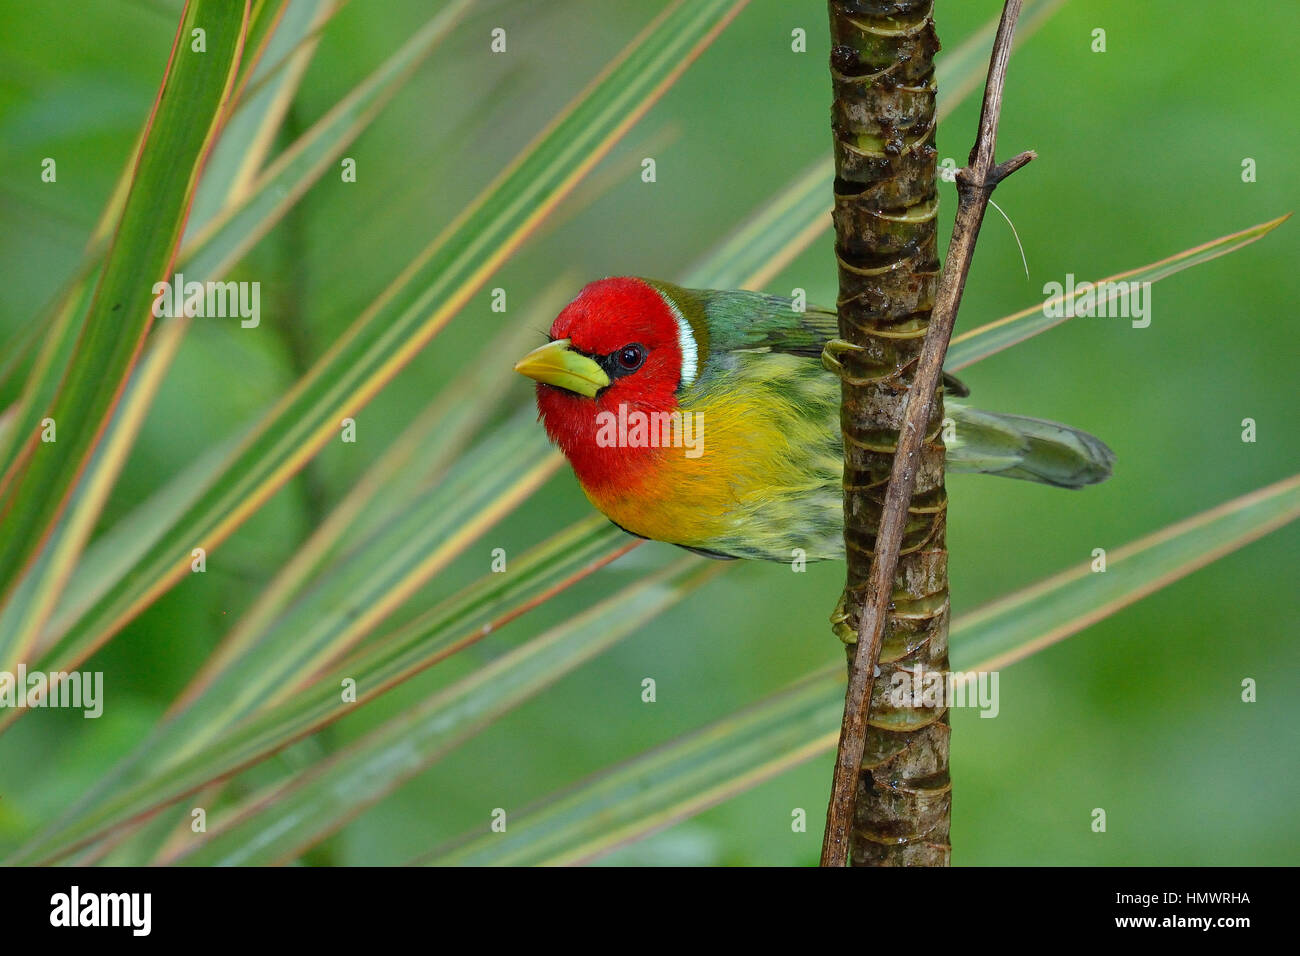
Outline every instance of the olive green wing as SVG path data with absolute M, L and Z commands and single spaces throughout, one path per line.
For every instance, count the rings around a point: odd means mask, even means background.
M 800 311 L 792 298 L 746 291 L 724 292 L 709 290 L 689 290 L 688 294 L 701 303 L 709 325 L 712 347 L 724 351 L 766 349 L 775 352 L 819 358 L 826 343 L 838 335 L 838 320 L 835 312 L 816 306 L 807 306 Z M 963 397 L 970 395 L 970 389 L 952 374 L 943 372 L 943 383 L 948 394 Z

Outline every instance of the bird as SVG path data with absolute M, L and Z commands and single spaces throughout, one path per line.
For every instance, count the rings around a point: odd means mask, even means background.
M 535 381 L 538 415 L 549 437 L 567 459 L 590 503 L 623 531 L 716 558 L 790 562 L 797 548 L 805 561 L 844 559 L 840 377 L 822 365 L 822 349 L 839 334 L 835 312 L 809 305 L 798 311 L 790 298 L 743 290 L 698 290 L 646 278 L 615 276 L 590 282 L 556 316 L 545 343 L 518 360 L 514 370 Z M 945 439 L 947 472 L 981 472 L 1076 489 L 1110 477 L 1115 455 L 1100 439 L 1070 426 L 1035 418 L 983 411 L 951 400 L 944 405 L 953 427 Z M 945 375 L 947 390 L 967 394 L 961 382 Z

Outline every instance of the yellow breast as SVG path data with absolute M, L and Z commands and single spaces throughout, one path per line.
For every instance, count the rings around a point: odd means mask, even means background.
M 636 450 L 636 465 L 614 486 L 583 488 L 593 505 L 624 529 L 648 538 L 702 548 L 738 533 L 746 518 L 765 503 L 770 503 L 778 486 L 798 459 L 783 420 L 770 403 L 760 404 L 738 395 L 705 396 L 698 406 L 680 411 L 680 425 L 675 426 L 680 441 Z

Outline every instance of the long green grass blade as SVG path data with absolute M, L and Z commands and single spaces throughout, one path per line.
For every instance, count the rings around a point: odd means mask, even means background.
M 151 528 L 161 530 L 157 515 L 112 529 L 107 536 L 115 559 L 78 563 L 83 545 L 188 328 L 188 320 L 182 317 L 162 321 L 152 335 L 142 360 L 133 372 L 124 393 L 60 520 L 36 560 L 0 614 L 0 640 L 43 653 L 55 637 L 42 627 L 67 583 L 76 586 L 76 607 L 83 610 L 89 601 L 103 594 L 126 555 L 142 553 L 144 545 L 137 536 Z M 243 180 L 260 166 L 279 122 L 315 47 L 303 46 L 291 60 L 292 69 L 281 70 L 256 98 L 246 101 L 223 126 L 211 156 L 205 162 L 189 220 L 191 229 L 210 214 L 202 206 L 235 201 Z M 260 1 L 254 7 L 243 56 L 239 65 L 237 87 L 248 83 L 250 76 L 264 74 L 263 56 L 281 54 L 299 46 L 299 42 L 333 7 L 333 0 L 316 0 L 296 5 L 287 17 L 282 3 Z M 172 486 L 163 487 L 153 504 L 161 507 L 161 514 L 174 514 L 170 506 L 176 499 L 193 500 L 202 470 L 190 468 Z M 76 300 L 76 289 L 65 294 L 77 307 L 56 319 L 69 324 L 89 303 Z M 78 286 L 87 299 L 91 283 L 79 278 Z
M 34 655 L 39 652 L 38 634 L 68 579 L 73 575 L 75 564 L 141 426 L 147 407 L 180 343 L 182 328 L 166 320 L 154 337 L 154 346 L 130 377 L 121 401 L 115 408 L 99 445 L 93 450 L 66 509 L 35 560 L 0 611 L 0 644 L 27 649 Z
M 1240 250 L 1262 238 L 1291 217 L 1287 215 L 1206 242 L 1156 262 L 1107 277 L 1090 284 L 1080 283 L 1070 295 L 1062 294 L 957 336 L 952 340 L 944 367 L 955 372 L 1065 322 L 1075 313 L 1068 306 L 1079 299 L 1089 285 L 1094 286 L 1099 310 L 1103 302 L 1113 302 L 1125 294 L 1125 287 L 1120 284 L 1154 283 L 1174 274 Z
M 261 238 L 372 120 L 428 53 L 444 38 L 471 0 L 456 0 L 441 11 L 249 185 L 244 183 L 268 150 L 272 120 L 280 116 L 315 45 L 302 40 L 312 37 L 333 5 L 320 2 L 314 10 L 288 17 L 270 43 L 270 56 L 283 48 L 297 51 L 278 62 L 292 68 L 271 70 L 272 83 L 262 85 L 257 96 L 244 103 L 223 132 L 213 159 L 206 167 L 200 198 L 213 171 L 227 191 L 227 201 L 220 214 L 195 231 L 196 224 L 204 223 L 205 211 L 196 209 L 190 220 L 192 239 L 188 233 L 178 258 L 178 271 L 219 280 L 257 240 Z M 130 570 L 132 560 L 144 555 L 170 526 L 151 519 L 132 523 L 135 534 L 114 536 L 119 560 L 92 562 L 89 568 L 77 567 L 69 586 L 77 595 L 77 614 L 87 611 L 86 595 L 98 600 Z M 0 622 L 0 637 L 10 628 L 35 629 L 49 612 L 54 595 L 46 592 L 42 606 L 30 608 L 36 589 L 23 582 L 27 591 L 11 602 Z M 153 336 L 143 364 L 154 368 L 158 381 L 191 321 L 178 316 L 169 320 L 169 336 Z M 185 487 L 164 487 L 158 492 L 160 499 L 194 501 L 201 489 L 194 486 L 201 479 L 208 485 L 219 474 L 215 469 L 189 470 L 176 480 Z M 73 622 L 66 606 L 58 608 L 58 620 L 41 634 L 37 647 L 42 652 L 61 639 Z M 125 401 L 147 406 L 153 399 L 153 389 L 137 389 L 133 383 Z M 79 659 L 86 644 L 59 644 L 59 654 Z M 17 717 L 14 711 L 0 717 L 0 728 Z M 106 434 L 114 434 L 116 420 Z M 166 508 L 172 519 L 180 517 Z
M 167 861 L 196 865 L 257 865 L 288 861 L 471 737 L 494 720 L 602 652 L 680 599 L 712 573 L 695 558 L 687 558 L 658 574 L 645 578 L 488 664 L 410 712 L 397 717 L 274 792 L 255 794 L 233 811 L 229 823 L 220 822 L 207 834 L 197 834 L 190 846 Z
M 133 789 L 139 800 L 154 801 L 165 795 L 185 793 L 265 758 L 294 741 L 346 715 L 418 673 L 493 634 L 512 621 L 584 579 L 641 544 L 597 515 L 573 525 L 512 561 L 509 575 L 491 574 L 394 631 L 378 638 L 333 668 L 329 674 L 302 687 L 282 703 L 252 717 L 200 751 L 159 772 L 155 761 L 148 762 L 152 774 L 144 786 Z M 357 699 L 353 704 L 342 701 L 337 689 L 344 678 L 356 681 Z M 152 738 L 140 750 L 146 757 L 155 751 Z M 132 804 L 134 812 L 156 803 Z M 103 797 L 99 792 L 90 803 L 98 804 Z
M 35 322 L 29 323 L 14 342 L 5 343 L 5 358 L 0 364 L 0 386 L 4 383 L 39 342 L 48 358 L 62 353 L 64 361 L 29 377 L 28 411 L 40 412 L 46 408 L 60 379 L 98 279 L 103 257 L 128 195 L 141 142 L 138 138 L 110 199 L 103 210 L 83 256 L 82 264 Z M 253 6 L 232 100 L 235 109 L 223 131 L 221 140 L 242 139 L 239 128 L 240 114 L 248 111 L 239 104 L 240 91 L 260 64 L 269 36 L 285 11 L 285 0 L 258 0 Z M 206 220 L 202 209 L 205 192 L 218 193 L 213 181 L 231 181 L 235 163 L 256 167 L 264 157 L 269 142 L 248 141 L 242 150 L 232 147 L 226 158 L 221 155 L 219 145 L 205 163 L 203 179 L 190 212 L 188 228 L 193 229 Z M 9 461 L 8 447 L 0 438 L 0 463 Z M 233 168 L 229 176 L 224 172 L 227 165 Z
M 56 646 L 57 640 L 77 617 L 102 596 L 119 574 L 122 565 L 131 563 L 193 502 L 237 445 L 242 435 L 238 433 L 215 443 L 183 470 L 93 540 L 83 552 L 59 601 L 56 614 L 42 632 L 33 650 L 39 659 L 68 649 Z M 0 630 L 5 628 L 4 618 L 10 613 L 19 611 L 25 602 L 17 596 L 0 616 Z M 6 722 L 0 717 L 0 728 Z
M 209 222 L 225 206 L 240 199 L 269 154 L 285 116 L 299 88 L 300 81 L 313 56 L 318 40 L 317 29 L 331 17 L 337 0 L 277 0 L 273 3 L 255 2 L 246 48 L 247 52 L 233 100 L 235 106 L 205 166 L 182 243 L 182 250 L 191 233 Z
M 480 833 L 465 836 L 417 861 L 438 866 L 525 865 L 564 865 L 584 863 L 719 803 L 834 747 L 838 723 L 843 707 L 843 667 L 833 667 L 808 676 L 775 695 L 663 747 L 649 751 L 578 786 L 544 800 L 536 809 L 514 816 L 506 834 Z
M 1106 574 L 1094 573 L 1088 561 L 963 616 L 954 628 L 954 663 L 962 669 L 996 669 L 1019 660 L 1073 634 L 1300 517 L 1300 474 L 1227 502 L 1108 553 Z M 977 668 L 968 666 L 966 662 L 978 662 Z
M 15 465 L 0 499 L 0 595 L 7 596 L 18 586 L 20 575 L 50 534 L 115 408 L 150 327 L 155 283 L 168 278 L 204 158 L 212 146 L 236 76 L 248 23 L 248 4 L 196 0 L 185 7 L 169 65 L 143 143 L 121 218 L 65 374 L 46 416 L 62 432 L 55 441 L 41 442 L 38 435 L 20 436 Z M 0 664 L 11 665 L 23 659 L 28 648 L 14 638 L 0 643 Z M 204 52 L 193 51 L 190 32 L 201 24 L 207 35 Z
M 254 713 L 271 708 L 299 684 L 309 684 L 418 587 L 524 499 L 559 466 L 560 458 L 552 453 L 530 471 L 517 471 L 514 465 L 531 444 L 545 447 L 545 440 L 531 423 L 516 421 L 461 460 L 444 481 L 325 576 L 267 632 L 200 678 L 201 693 L 186 694 L 160 727 L 82 800 L 84 806 L 103 802 L 105 795 L 142 776 L 159 776 Z
M 364 131 L 462 17 L 473 0 L 453 0 L 437 12 L 398 49 L 280 155 L 243 186 L 240 192 L 187 237 L 179 258 L 182 267 L 200 278 L 219 279 L 282 218 L 358 136 Z
M 553 454 L 531 469 L 515 471 L 514 461 L 537 453 L 529 446 L 546 446 L 536 427 L 520 428 L 517 422 L 499 439 L 487 441 L 459 462 L 451 474 L 407 513 L 398 517 L 321 577 L 263 633 L 217 675 L 210 675 L 204 693 L 182 713 L 174 715 L 164 734 L 149 745 L 151 766 L 166 767 L 176 756 L 191 752 L 250 714 L 278 703 L 290 689 L 333 664 L 415 591 L 526 498 L 559 467 L 561 459 Z
M 601 519 L 591 518 L 572 526 L 514 561 L 510 575 L 488 575 L 478 583 L 376 642 L 288 701 L 246 723 L 220 741 L 176 763 L 164 773 L 147 774 L 115 794 L 98 792 L 61 822 L 40 835 L 11 862 L 51 862 L 171 802 L 257 762 L 352 711 L 410 677 L 495 632 L 536 605 L 601 568 L 639 543 Z M 356 681 L 356 703 L 341 701 L 339 683 L 345 677 Z

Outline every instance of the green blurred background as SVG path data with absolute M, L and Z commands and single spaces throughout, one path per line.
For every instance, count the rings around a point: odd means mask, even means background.
M 633 273 L 677 280 L 732 227 L 829 150 L 826 15 L 823 0 L 755 0 L 538 234 L 488 284 L 509 290 L 510 313 L 492 314 L 486 289 L 361 416 L 357 445 L 334 444 L 221 549 L 222 561 L 170 592 L 87 666 L 105 671 L 109 706 L 97 722 L 59 711 L 18 722 L 0 750 L 0 852 L 68 803 L 139 739 L 320 514 L 458 368 L 516 358 L 479 351 L 503 321 L 550 323 L 527 310 L 557 278 Z M 1300 861 L 1296 716 L 1299 529 L 1287 527 L 1002 674 L 1000 718 L 953 712 L 954 864 L 1293 864 Z M 989 214 L 964 302 L 959 331 L 1041 300 L 1044 282 L 1107 276 L 1295 209 L 1297 61 L 1284 38 L 1300 35 L 1300 6 L 1239 0 L 1228 17 L 1217 2 L 1070 0 L 1014 57 L 1001 127 L 1002 154 L 1033 147 L 1041 158 L 997 193 L 1025 245 L 1029 278 L 1005 220 Z M 1290 222 L 1253 247 L 1155 285 L 1149 329 L 1118 319 L 1077 320 L 967 371 L 978 406 L 1064 420 L 1103 436 L 1119 455 L 1114 480 L 1077 494 L 975 476 L 950 481 L 951 583 L 957 613 L 1294 472 L 1300 459 L 1292 305 L 1299 289 L 1300 228 Z M 233 276 L 263 281 L 262 327 L 196 322 L 103 519 L 108 523 L 281 394 L 397 273 L 663 5 L 659 0 L 488 2 L 462 24 L 354 147 L 359 182 L 345 188 L 328 174 Z M 311 856 L 313 863 L 396 863 L 628 756 L 722 716 L 843 655 L 826 624 L 844 569 L 748 564 L 729 572 L 372 807 Z M 0 342 L 31 322 L 71 273 L 154 98 L 180 6 L 166 0 L 51 0 L 0 6 Z M 611 863 L 809 864 L 816 861 L 831 767 L 828 755 L 608 858 Z M 438 6 L 423 0 L 352 0 L 326 32 L 290 119 L 305 129 Z M 345 741 L 611 590 L 668 546 L 654 544 L 283 756 L 280 769 Z M 494 546 L 512 554 L 590 509 L 567 469 L 416 599 L 404 617 L 486 570 Z M 836 279 L 829 231 L 768 287 L 833 304 Z M 997 0 L 938 0 L 936 20 L 949 50 L 1000 10 Z M 972 96 L 939 129 L 939 155 L 964 161 L 979 113 Z M 489 55 L 488 31 L 507 28 L 509 53 Z M 58 158 L 58 184 L 39 182 L 43 156 Z M 642 677 L 658 681 L 658 703 L 640 702 Z M 1240 702 L 1242 678 L 1258 680 L 1258 703 Z M 658 182 L 640 181 L 641 157 L 656 158 Z M 792 809 L 808 811 L 809 833 L 791 832 Z M 808 53 L 790 51 L 794 27 L 808 31 Z M 1241 442 L 1242 418 L 1258 421 L 1258 442 Z M 1107 833 L 1091 832 L 1092 808 L 1107 810 Z M 1258 182 L 1242 183 L 1242 158 L 1257 160 Z M 514 408 L 531 400 L 524 380 L 511 384 Z M 1090 51 L 1096 27 L 1107 30 L 1107 53 Z M 948 224 L 956 204 L 951 184 L 942 185 Z

